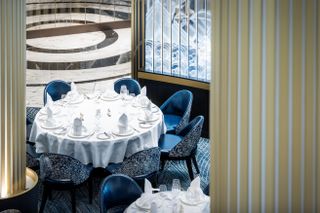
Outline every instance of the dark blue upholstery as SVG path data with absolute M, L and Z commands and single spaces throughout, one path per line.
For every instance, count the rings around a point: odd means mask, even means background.
M 160 149 L 159 147 L 155 147 L 149 149 L 143 150 L 134 154 L 127 158 L 121 163 L 117 164 L 110 164 L 106 169 L 109 173 L 114 174 L 124 174 L 129 176 L 135 180 L 135 181 L 140 182 L 146 178 L 153 176 L 158 170 L 159 172 L 160 156 Z
M 40 211 L 41 213 L 44 209 L 45 203 L 51 189 L 55 189 L 60 190 L 70 190 L 72 198 L 72 209 L 75 213 L 75 195 L 74 189 L 87 181 L 90 177 L 92 167 L 84 165 L 79 161 L 69 156 L 65 155 L 56 154 L 50 153 L 43 153 L 40 157 L 40 178 L 44 186 L 43 195 Z M 90 196 L 89 200 L 91 204 L 92 198 L 92 189 L 90 183 Z
M 100 213 L 111 212 L 123 212 L 126 207 L 127 207 L 136 200 L 140 197 L 143 192 L 139 186 L 134 180 L 127 176 L 122 174 L 115 174 L 107 177 L 102 183 L 100 190 Z
M 210 185 L 208 184 L 204 189 L 203 191 L 205 195 L 209 196 L 209 191 Z
M 167 133 L 177 133 L 187 125 L 189 121 L 193 98 L 193 96 L 191 92 L 187 90 L 180 90 L 167 99 L 160 107 L 164 115 L 164 119 L 167 129 Z
M 122 85 L 126 85 L 126 86 L 129 91 L 129 93 L 134 93 L 136 95 L 140 94 L 141 90 L 140 84 L 135 79 L 129 78 L 124 78 L 117 80 L 114 84 L 114 91 L 120 94 L 120 89 Z
M 196 161 L 195 154 L 197 148 L 197 144 L 200 139 L 204 118 L 203 116 L 197 116 L 186 126 L 180 131 L 178 135 L 168 134 L 161 135 L 160 139 L 158 144 L 161 149 L 161 159 L 163 166 L 166 160 L 186 160 L 187 165 L 189 173 L 191 179 L 193 179 L 193 172 L 192 170 L 191 159 L 198 173 L 199 173 L 199 169 Z
M 62 94 L 67 94 L 71 89 L 71 88 L 70 84 L 62 80 L 54 80 L 50 82 L 49 82 L 44 89 L 43 99 L 44 101 L 44 105 L 46 105 L 47 99 L 47 92 L 51 97 L 54 102 L 55 101 L 60 99 Z
M 26 110 L 26 139 L 28 142 L 30 134 L 33 123 L 35 118 L 37 114 L 40 110 L 42 108 L 38 107 L 27 107 Z
M 39 168 L 39 160 L 27 152 L 26 155 L 26 166 L 34 170 L 38 170 Z

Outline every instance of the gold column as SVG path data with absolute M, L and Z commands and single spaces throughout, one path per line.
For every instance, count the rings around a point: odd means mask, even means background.
M 0 198 L 8 197 L 18 193 L 25 189 L 26 174 L 25 159 L 25 83 L 25 63 L 26 65 L 25 54 L 26 39 L 25 20 L 26 16 L 25 7 L 25 0 L 0 0 L 0 66 L 1 70 L 0 87 L 0 122 L 1 120 L 0 134 Z
M 211 98 L 212 113 L 210 118 L 211 122 L 211 138 L 213 143 L 212 156 L 212 167 L 211 190 L 213 209 L 217 212 L 319 212 L 320 194 L 320 79 L 320 43 L 319 39 L 320 31 L 320 2 L 315 0 L 215 0 L 212 5 L 213 23 L 212 45 L 213 79 Z

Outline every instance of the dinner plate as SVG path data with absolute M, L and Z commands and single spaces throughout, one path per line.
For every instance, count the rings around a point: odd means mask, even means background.
M 139 123 L 139 126 L 142 128 L 146 128 L 147 129 L 152 127 L 154 125 L 150 123 Z
M 61 109 L 56 107 L 52 107 L 51 109 L 53 114 L 54 114 L 54 115 L 59 113 L 61 110 Z M 47 111 L 45 107 L 40 110 L 40 114 L 45 115 L 47 115 Z
M 59 128 L 63 125 L 62 124 L 55 121 L 53 124 L 53 125 L 48 126 L 46 122 L 42 122 L 40 126 L 45 129 L 49 129 L 50 130 Z
M 103 94 L 100 98 L 105 101 L 114 101 L 120 99 L 120 96 L 118 95 L 112 97 L 108 96 L 103 96 Z
M 145 122 L 151 122 L 155 121 L 159 119 L 159 117 L 154 115 L 152 117 L 147 120 L 144 115 L 140 115 L 138 118 L 138 120 Z
M 73 130 L 72 128 L 68 133 L 68 136 L 72 138 L 79 138 L 77 139 L 81 138 L 85 138 L 93 134 L 93 131 L 89 131 L 86 127 L 83 127 L 82 134 L 83 135 L 74 135 Z
M 119 132 L 119 129 L 115 129 L 111 132 L 115 135 L 118 136 L 128 136 L 134 133 L 134 129 L 130 127 L 127 128 L 129 129 L 125 132 Z
M 73 100 L 69 100 L 68 103 L 71 104 L 78 104 L 83 102 L 85 98 L 84 97 L 83 95 L 79 96 L 77 99 Z
M 204 196 L 202 196 L 202 198 L 197 200 L 193 199 L 187 198 L 186 193 L 183 194 L 179 197 L 181 202 L 182 202 L 187 205 L 191 205 L 192 206 L 201 204 L 207 201 L 206 197 Z
M 99 135 L 98 133 L 96 137 L 101 140 L 106 140 L 111 138 L 112 137 L 108 134 L 103 133 L 99 133 Z
M 56 134 L 61 135 L 67 133 L 68 129 L 69 128 L 64 127 L 63 128 L 59 128 L 54 131 L 53 133 Z

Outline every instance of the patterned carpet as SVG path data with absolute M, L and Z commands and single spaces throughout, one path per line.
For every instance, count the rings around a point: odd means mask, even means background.
M 159 174 L 158 179 L 158 184 L 166 184 L 170 190 L 172 179 L 180 179 L 183 189 L 186 190 L 190 183 L 190 180 L 188 175 L 187 168 L 185 162 L 181 161 L 182 162 L 170 162 L 166 163 L 164 170 Z M 77 212 L 85 213 L 100 212 L 99 205 L 99 188 L 102 181 L 105 177 L 95 177 L 94 182 L 93 195 L 94 199 L 92 204 L 89 204 L 88 193 L 88 189 L 86 185 L 76 190 L 76 202 Z M 201 187 L 204 188 L 209 182 L 210 153 L 210 144 L 208 139 L 202 138 L 198 144 L 197 157 L 197 161 L 200 169 Z M 52 195 L 52 199 L 47 201 L 44 212 L 50 213 L 54 213 L 71 212 L 71 199 L 69 193 L 66 191 L 53 191 Z M 39 206 L 41 202 L 42 188 L 40 183 Z

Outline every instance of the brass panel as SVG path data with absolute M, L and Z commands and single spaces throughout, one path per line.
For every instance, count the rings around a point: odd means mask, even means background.
M 209 90 L 210 88 L 210 84 L 196 81 L 191 81 L 193 80 L 186 79 L 170 76 L 163 75 L 159 74 L 149 73 L 141 71 L 138 71 L 138 78 L 157 81 L 163 82 L 180 85 L 192 87 L 201 89 L 205 90 Z

